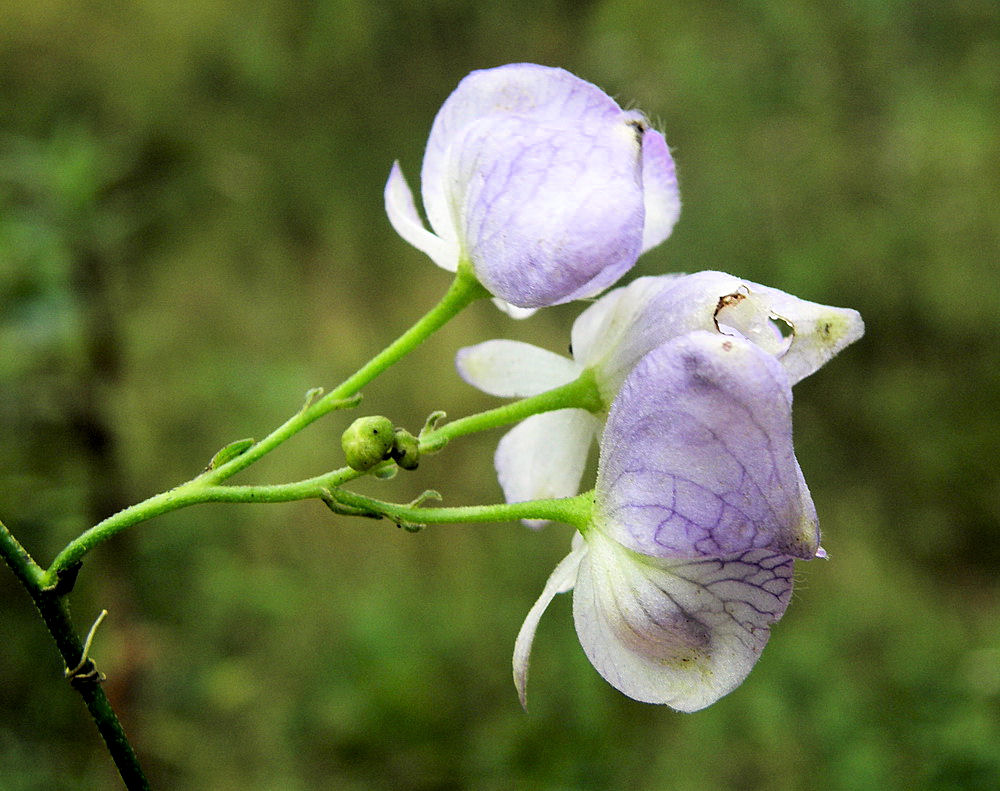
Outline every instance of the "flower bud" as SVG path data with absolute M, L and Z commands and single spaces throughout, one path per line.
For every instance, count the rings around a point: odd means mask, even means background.
M 390 454 L 400 468 L 407 470 L 412 470 L 418 468 L 420 454 L 419 443 L 418 439 L 404 428 L 396 428 L 394 432 L 394 443 Z
M 341 441 L 348 465 L 353 469 L 359 471 L 367 471 L 388 458 L 394 446 L 393 424 L 388 418 L 381 416 L 367 416 L 356 419 L 343 433 Z

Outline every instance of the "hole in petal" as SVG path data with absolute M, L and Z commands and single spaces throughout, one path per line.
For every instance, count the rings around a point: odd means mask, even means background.
M 769 320 L 775 329 L 777 334 L 784 340 L 784 348 L 782 354 L 787 351 L 794 339 L 795 331 L 793 324 L 786 319 L 774 313 L 769 315 Z
M 719 299 L 713 318 L 716 327 L 720 333 L 741 338 L 753 343 L 768 353 L 780 358 L 788 351 L 794 339 L 794 326 L 787 320 L 771 311 L 763 299 L 751 293 L 746 286 L 742 286 L 737 291 L 723 296 Z

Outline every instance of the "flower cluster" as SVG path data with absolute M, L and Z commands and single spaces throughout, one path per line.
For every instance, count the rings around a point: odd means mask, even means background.
M 539 618 L 556 594 L 573 590 L 576 632 L 591 663 L 613 686 L 633 698 L 693 712 L 734 689 L 749 673 L 790 599 L 794 558 L 822 557 L 817 516 L 792 445 L 792 386 L 862 335 L 864 325 L 856 311 L 820 305 L 722 272 L 640 278 L 603 296 L 582 313 L 573 326 L 570 358 L 523 343 L 496 339 L 459 351 L 457 369 L 468 382 L 498 397 L 530 397 L 588 376 L 594 380 L 600 409 L 565 408 L 532 416 L 509 431 L 496 448 L 495 465 L 507 502 L 569 497 L 578 492 L 592 442 L 599 438 L 598 468 L 589 520 L 574 536 L 570 553 L 555 569 L 523 624 L 514 649 L 514 681 L 524 703 L 530 651 Z M 676 221 L 680 205 L 673 163 L 663 137 L 637 112 L 623 110 L 599 89 L 559 69 L 520 64 L 471 73 L 446 101 L 433 124 L 423 163 L 420 191 L 432 232 L 425 228 L 397 163 L 386 186 L 386 211 L 399 234 L 447 270 L 467 268 L 512 316 L 602 292 L 629 270 L 642 252 L 666 239 Z
M 457 367 L 468 381 L 495 395 L 531 395 L 568 382 L 590 369 L 608 409 L 607 415 L 568 408 L 528 418 L 501 439 L 494 462 L 508 501 L 570 496 L 577 492 L 592 440 L 601 437 L 592 523 L 552 575 L 521 630 L 515 649 L 514 676 L 523 703 L 530 650 L 537 622 L 554 595 L 574 588 L 574 616 L 579 637 L 592 663 L 609 682 L 630 697 L 690 711 L 709 705 L 742 682 L 768 639 L 770 624 L 781 618 L 791 593 L 793 559 L 822 556 L 816 513 L 792 447 L 791 388 L 864 332 L 860 316 L 853 310 L 822 306 L 719 272 L 642 278 L 601 298 L 578 317 L 572 331 L 573 360 L 526 344 L 499 340 L 460 350 Z

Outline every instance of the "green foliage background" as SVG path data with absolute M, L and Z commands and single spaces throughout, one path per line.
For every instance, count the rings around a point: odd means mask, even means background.
M 414 182 L 434 111 L 468 70 L 522 60 L 564 66 L 650 114 L 666 132 L 678 162 L 685 207 L 674 237 L 644 258 L 633 275 L 720 268 L 819 301 L 859 308 L 869 327 L 864 340 L 796 389 L 797 449 L 820 514 L 830 562 L 799 563 L 796 599 L 746 684 L 708 710 L 689 716 L 627 700 L 589 667 L 572 630 L 569 597 L 559 597 L 544 620 L 534 649 L 531 714 L 520 711 L 509 675 L 516 629 L 570 540 L 562 526 L 535 533 L 514 525 L 436 527 L 414 536 L 381 524 L 339 519 L 317 504 L 197 507 L 146 523 L 91 554 L 73 599 L 81 631 L 107 606 L 93 652 L 156 788 L 168 789 L 982 789 L 1000 786 L 1000 486 L 996 471 L 1000 393 L 996 295 L 1000 241 L 1000 14 L 994 0 L 757 1 L 511 0 L 500 5 L 459 0 L 145 0 L 0 0 L 0 515 L 41 563 L 96 519 L 192 476 L 227 441 L 265 433 L 297 409 L 308 387 L 337 383 L 436 301 L 448 277 L 392 233 L 382 211 L 382 185 L 396 157 Z M 0 789 L 115 788 L 115 775 L 27 597 L 0 569 Z M 458 416 L 494 404 L 459 381 L 450 362 L 457 347 L 493 337 L 516 337 L 562 351 L 578 306 L 562 306 L 517 324 L 479 303 L 366 394 L 366 407 L 416 429 L 433 408 Z M 497 501 L 491 435 L 466 439 L 378 491 L 401 501 L 432 485 L 452 504 Z M 343 415 L 328 417 L 251 472 L 255 481 L 291 480 L 339 466 Z

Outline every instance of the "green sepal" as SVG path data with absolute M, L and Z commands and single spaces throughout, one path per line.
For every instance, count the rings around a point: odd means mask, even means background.
M 407 470 L 414 470 L 419 466 L 420 454 L 419 440 L 405 429 L 396 427 L 394 431 L 394 442 L 390 455 L 400 468 Z
M 396 464 L 387 464 L 374 468 L 370 473 L 379 480 L 390 480 L 394 478 L 398 472 L 399 468 Z
M 424 425 L 419 434 L 419 441 L 424 444 L 423 451 L 429 453 L 435 453 L 441 450 L 447 442 L 447 438 L 443 438 L 439 442 L 429 443 L 425 441 L 425 437 L 435 431 L 441 422 L 447 416 L 445 412 L 438 410 L 430 414 L 426 420 Z
M 216 453 L 211 460 L 207 468 L 209 470 L 213 470 L 241 455 L 251 448 L 255 443 L 254 438 L 246 438 L 229 443 Z

